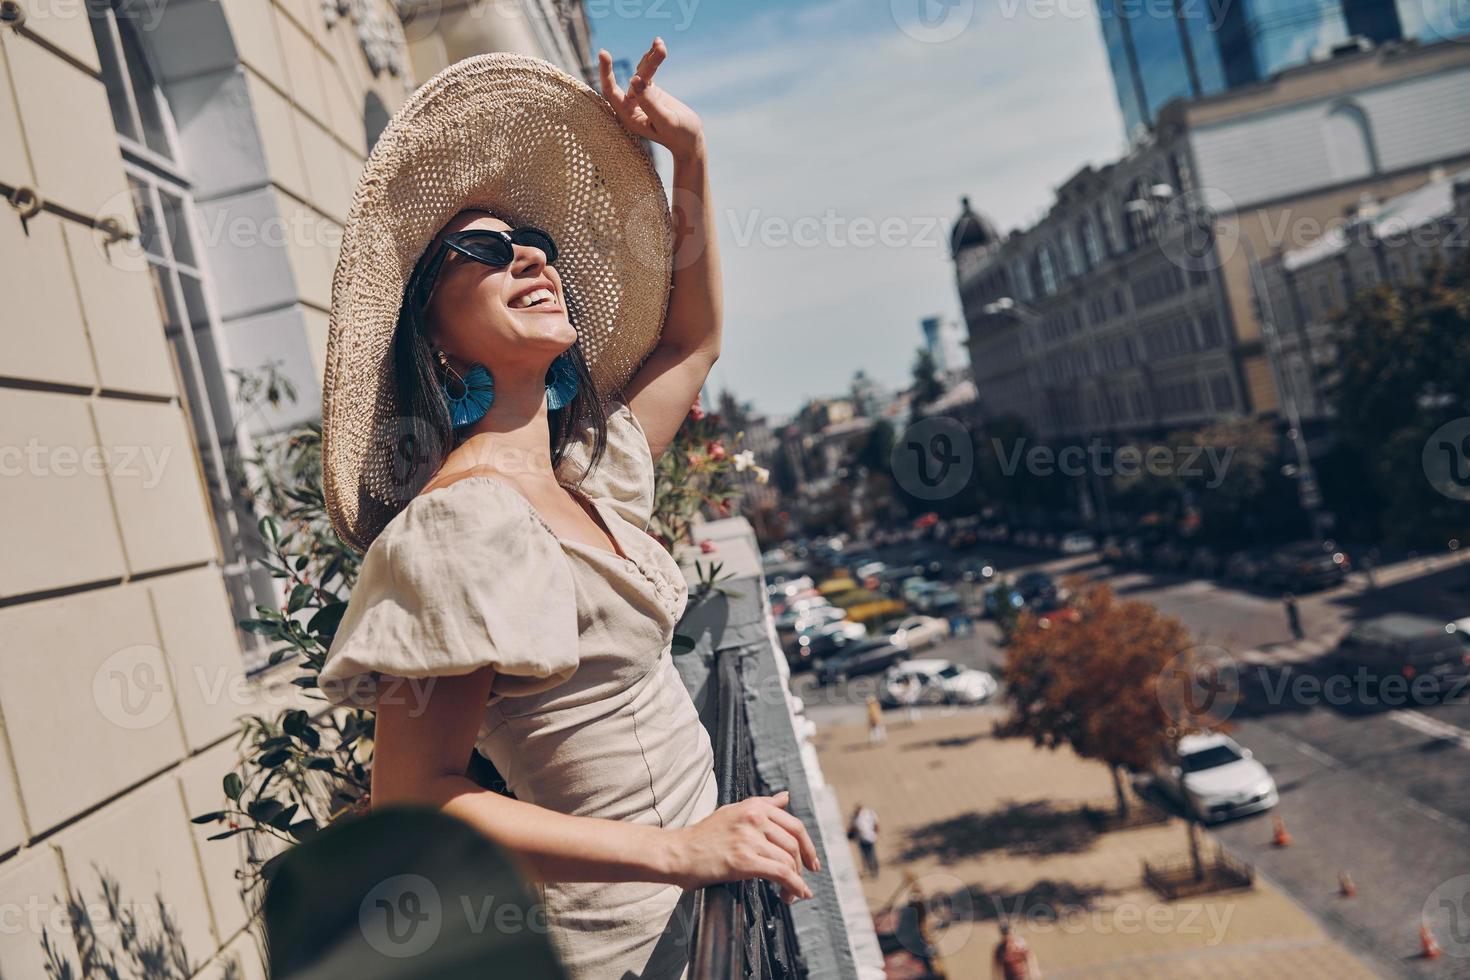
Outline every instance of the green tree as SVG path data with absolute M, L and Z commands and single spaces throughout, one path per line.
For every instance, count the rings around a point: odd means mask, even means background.
M 1464 539 L 1470 524 L 1470 507 L 1437 492 L 1423 474 L 1422 453 L 1429 436 L 1444 423 L 1470 416 L 1470 252 L 1463 253 L 1453 266 L 1435 265 L 1419 281 L 1397 286 L 1382 285 L 1359 293 L 1337 319 L 1336 362 L 1326 381 L 1336 412 L 1336 424 L 1344 449 L 1358 458 L 1358 465 L 1343 465 L 1344 470 L 1366 472 L 1372 494 L 1380 501 L 1376 527 L 1384 541 L 1401 545 L 1441 545 L 1452 536 Z
M 940 397 L 944 392 L 944 386 L 938 376 L 937 366 L 932 353 L 926 348 L 918 348 L 912 370 L 913 383 L 912 388 L 912 403 L 911 416 L 915 418 L 921 417 L 922 407 Z

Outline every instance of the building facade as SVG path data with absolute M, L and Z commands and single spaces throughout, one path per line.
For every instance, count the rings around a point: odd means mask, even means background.
M 1470 173 L 1469 169 L 1453 174 L 1435 173 L 1424 186 L 1384 201 L 1364 198 L 1349 219 L 1311 244 L 1288 250 L 1263 263 L 1263 316 L 1270 318 L 1277 347 L 1284 399 L 1290 398 L 1298 415 L 1308 424 L 1332 418 L 1331 396 L 1324 383 L 1334 361 L 1336 336 L 1334 320 L 1355 293 L 1381 284 L 1400 285 L 1419 280 L 1435 265 L 1453 265 L 1470 246 Z
M 1063 185 L 1044 220 L 1002 238 L 987 221 L 968 209 L 956 223 L 951 243 L 974 375 L 984 416 L 1015 415 L 1042 439 L 1157 433 L 1245 414 L 1275 414 L 1280 408 L 1277 373 L 1256 308 L 1261 265 L 1278 253 L 1309 244 L 1351 214 L 1365 194 L 1380 200 L 1415 189 L 1441 169 L 1457 171 L 1470 161 L 1470 46 L 1447 43 L 1392 45 L 1300 67 L 1258 84 L 1210 98 L 1168 106 L 1154 134 L 1112 165 L 1082 169 Z
M 1283 70 L 1327 56 L 1336 49 L 1372 46 L 1405 39 L 1429 43 L 1470 35 L 1470 17 L 1454 5 L 1404 0 L 1242 0 L 1222 4 L 1188 0 L 1159 4 L 1140 4 L 1122 0 L 1098 0 L 1099 20 L 1126 132 L 1131 137 L 1155 124 L 1161 109 L 1173 99 L 1191 100 L 1262 81 Z
M 391 0 L 178 0 L 156 3 L 21 0 L 0 6 L 0 185 L 11 206 L 0 213 L 0 277 L 8 301 L 0 332 L 0 417 L 6 552 L 0 579 L 0 885 L 8 926 L 0 932 L 0 975 L 81 975 L 67 900 L 87 905 L 103 949 L 121 946 L 101 899 L 111 885 L 149 938 L 161 936 L 160 896 L 192 976 L 263 977 L 236 877 L 239 854 L 188 818 L 219 808 L 221 777 L 234 763 L 236 716 L 294 705 L 292 689 L 235 624 L 256 603 L 279 606 L 275 585 L 252 567 L 255 516 L 239 497 L 240 460 L 255 443 L 317 417 L 336 246 L 361 165 L 387 120 L 412 89 L 417 69 L 469 50 L 463 23 L 446 39 L 420 19 L 405 26 Z M 498 45 L 555 60 L 583 75 L 590 58 L 581 4 L 495 3 Z M 253 376 L 297 394 L 275 405 L 245 401 Z

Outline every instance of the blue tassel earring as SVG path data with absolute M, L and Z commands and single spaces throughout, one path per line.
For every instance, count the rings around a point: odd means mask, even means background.
M 472 365 L 463 376 L 453 370 L 444 351 L 440 349 L 437 353 L 440 366 L 460 386 L 460 393 L 456 395 L 452 389 L 452 381 L 446 380 L 443 387 L 453 427 L 457 429 L 473 424 L 485 415 L 492 403 L 494 395 L 493 379 L 488 370 L 481 364 Z
M 579 379 L 570 355 L 565 352 L 553 360 L 548 372 L 546 388 L 548 410 L 558 410 L 571 403 L 579 389 Z

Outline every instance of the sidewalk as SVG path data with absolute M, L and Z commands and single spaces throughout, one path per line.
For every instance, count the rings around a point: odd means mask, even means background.
M 1253 890 L 1165 904 L 1141 884 L 1142 860 L 1177 860 L 1187 856 L 1187 835 L 1183 821 L 1097 835 L 1074 811 L 1083 802 L 1103 803 L 1112 799 L 1112 782 L 1104 766 L 1079 759 L 1069 752 L 1038 749 L 1025 740 L 998 740 L 989 736 L 998 709 L 930 710 L 912 726 L 898 713 L 887 713 L 888 744 L 870 748 L 863 725 L 823 728 L 814 739 L 824 770 L 846 816 L 861 802 L 874 808 L 880 817 L 880 876 L 862 881 L 870 908 L 877 913 L 903 892 L 906 871 L 914 874 L 926 896 L 947 896 L 951 914 L 935 914 L 946 921 L 935 935 L 950 980 L 983 980 L 990 976 L 990 953 L 998 939 L 997 914 L 1007 915 L 1036 952 L 1046 978 L 1073 977 L 1108 978 L 1347 980 L 1375 975 L 1324 934 L 1316 922 L 1269 883 L 1258 879 Z

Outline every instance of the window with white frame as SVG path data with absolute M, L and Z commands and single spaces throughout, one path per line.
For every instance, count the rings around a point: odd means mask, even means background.
M 249 444 L 239 422 L 222 359 L 223 341 L 197 227 L 190 183 L 177 151 L 177 135 L 170 106 L 160 87 L 132 0 L 100 0 L 89 4 L 89 19 L 140 232 L 138 243 L 148 261 L 155 299 L 182 386 L 183 406 L 190 425 L 210 501 L 225 583 L 236 619 L 255 617 L 254 606 L 277 604 L 273 581 L 255 560 L 259 552 L 250 504 L 241 493 L 239 446 Z M 238 630 L 248 670 L 264 667 L 268 653 L 257 636 Z

